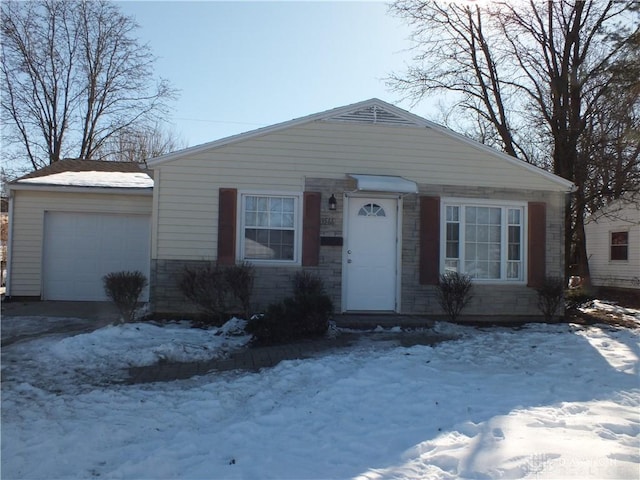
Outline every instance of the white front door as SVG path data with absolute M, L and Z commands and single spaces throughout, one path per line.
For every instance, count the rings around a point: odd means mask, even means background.
M 346 240 L 343 270 L 344 274 L 344 311 L 395 311 L 398 268 L 398 241 L 397 222 L 398 198 L 349 197 L 346 224 Z

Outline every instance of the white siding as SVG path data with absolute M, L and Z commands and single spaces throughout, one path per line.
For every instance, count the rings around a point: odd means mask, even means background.
M 618 207 L 614 204 L 607 209 L 608 215 L 603 212 L 598 212 L 589 223 L 584 226 L 587 240 L 587 252 L 592 283 L 597 286 L 611 286 L 629 288 L 640 288 L 640 205 L 627 205 L 623 207 Z M 628 261 L 610 260 L 610 233 L 619 231 L 629 231 Z
M 214 259 L 217 245 L 218 188 L 229 187 L 244 190 L 264 190 L 288 192 L 302 192 L 305 177 L 344 178 L 347 173 L 398 175 L 423 185 L 449 185 L 559 191 L 565 188 L 544 176 L 485 151 L 429 128 L 400 127 L 316 121 L 207 150 L 195 152 L 159 165 L 156 171 L 160 173 L 156 178 L 157 214 L 154 227 L 157 236 L 152 255 L 159 259 Z
M 41 296 L 41 278 L 44 228 L 44 211 L 77 212 L 125 213 L 151 215 L 152 197 L 147 195 L 108 194 L 92 193 L 72 193 L 26 190 L 13 190 L 13 194 L 12 238 L 10 281 L 10 295 L 15 296 Z

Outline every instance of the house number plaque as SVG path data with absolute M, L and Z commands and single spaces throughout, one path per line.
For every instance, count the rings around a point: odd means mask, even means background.
M 343 237 L 342 237 L 321 236 L 320 239 L 320 245 L 323 246 L 342 246 L 343 244 Z
M 328 225 L 330 226 L 335 225 L 335 218 L 329 217 L 321 217 L 321 225 Z

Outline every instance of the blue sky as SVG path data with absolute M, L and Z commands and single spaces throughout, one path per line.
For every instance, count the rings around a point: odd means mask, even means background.
M 388 101 L 419 115 L 433 117 L 435 100 L 428 104 L 424 102 L 414 107 L 386 85 L 384 79 L 394 72 L 402 71 L 411 58 L 408 26 L 388 12 L 388 4 L 381 2 L 347 2 L 337 1 L 231 2 L 126 1 L 118 3 L 124 13 L 135 18 L 141 27 L 138 32 L 140 42 L 148 43 L 157 58 L 156 74 L 168 79 L 181 91 L 169 124 L 190 146 L 374 97 Z

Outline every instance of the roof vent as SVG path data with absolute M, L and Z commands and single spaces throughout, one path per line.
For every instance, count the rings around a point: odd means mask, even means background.
M 336 121 L 375 124 L 388 125 L 398 125 L 419 126 L 416 122 L 410 120 L 393 113 L 377 105 L 373 105 L 353 111 L 334 116 L 327 119 L 327 121 Z

